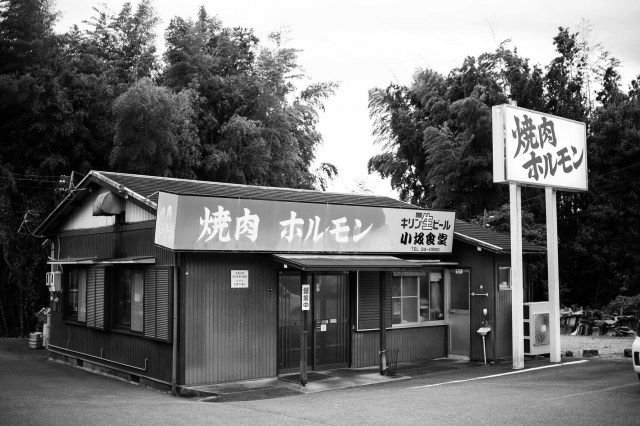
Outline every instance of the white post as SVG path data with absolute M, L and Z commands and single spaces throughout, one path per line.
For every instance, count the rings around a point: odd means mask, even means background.
M 557 219 L 557 200 L 555 188 L 549 187 L 545 187 L 546 209 L 547 243 L 548 275 L 548 288 L 550 312 L 549 318 L 550 330 L 550 362 L 555 363 L 561 362 L 560 327 L 559 275 L 558 254 Z
M 510 197 L 510 224 L 511 246 L 511 274 L 512 296 L 512 347 L 513 369 L 524 369 L 524 363 L 523 308 L 523 273 L 522 250 L 521 189 L 516 183 L 509 183 Z

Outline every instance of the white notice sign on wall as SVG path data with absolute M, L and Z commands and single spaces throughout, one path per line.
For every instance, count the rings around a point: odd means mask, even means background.
M 231 270 L 231 288 L 249 288 L 249 274 L 248 270 Z

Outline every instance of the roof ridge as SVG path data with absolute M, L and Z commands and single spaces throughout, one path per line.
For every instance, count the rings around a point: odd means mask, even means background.
M 126 176 L 144 179 L 155 179 L 180 182 L 191 182 L 199 184 L 216 185 L 231 187 L 237 187 L 253 189 L 278 190 L 306 193 L 321 193 L 327 195 L 347 196 L 368 197 L 382 199 L 389 199 L 404 203 L 415 208 L 416 207 L 405 201 L 394 198 L 386 195 L 366 194 L 326 191 L 320 191 L 313 189 L 308 189 L 281 187 L 259 185 L 255 185 L 232 183 L 191 179 L 158 176 L 152 175 L 145 175 L 108 171 L 91 170 L 92 172 L 104 175 L 111 174 L 121 176 Z

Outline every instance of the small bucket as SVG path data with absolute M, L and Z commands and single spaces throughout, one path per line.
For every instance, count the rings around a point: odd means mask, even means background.
M 29 348 L 34 349 L 42 349 L 43 347 L 43 336 L 41 332 L 34 332 L 29 334 Z

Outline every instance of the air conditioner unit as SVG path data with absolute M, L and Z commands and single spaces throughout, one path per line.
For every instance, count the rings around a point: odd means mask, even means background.
M 62 274 L 59 270 L 55 272 L 47 272 L 46 277 L 46 284 L 51 292 L 60 292 L 62 289 Z
M 524 304 L 523 310 L 524 332 L 524 355 L 538 355 L 550 353 L 550 331 L 549 327 L 550 307 L 549 302 L 530 302 Z

